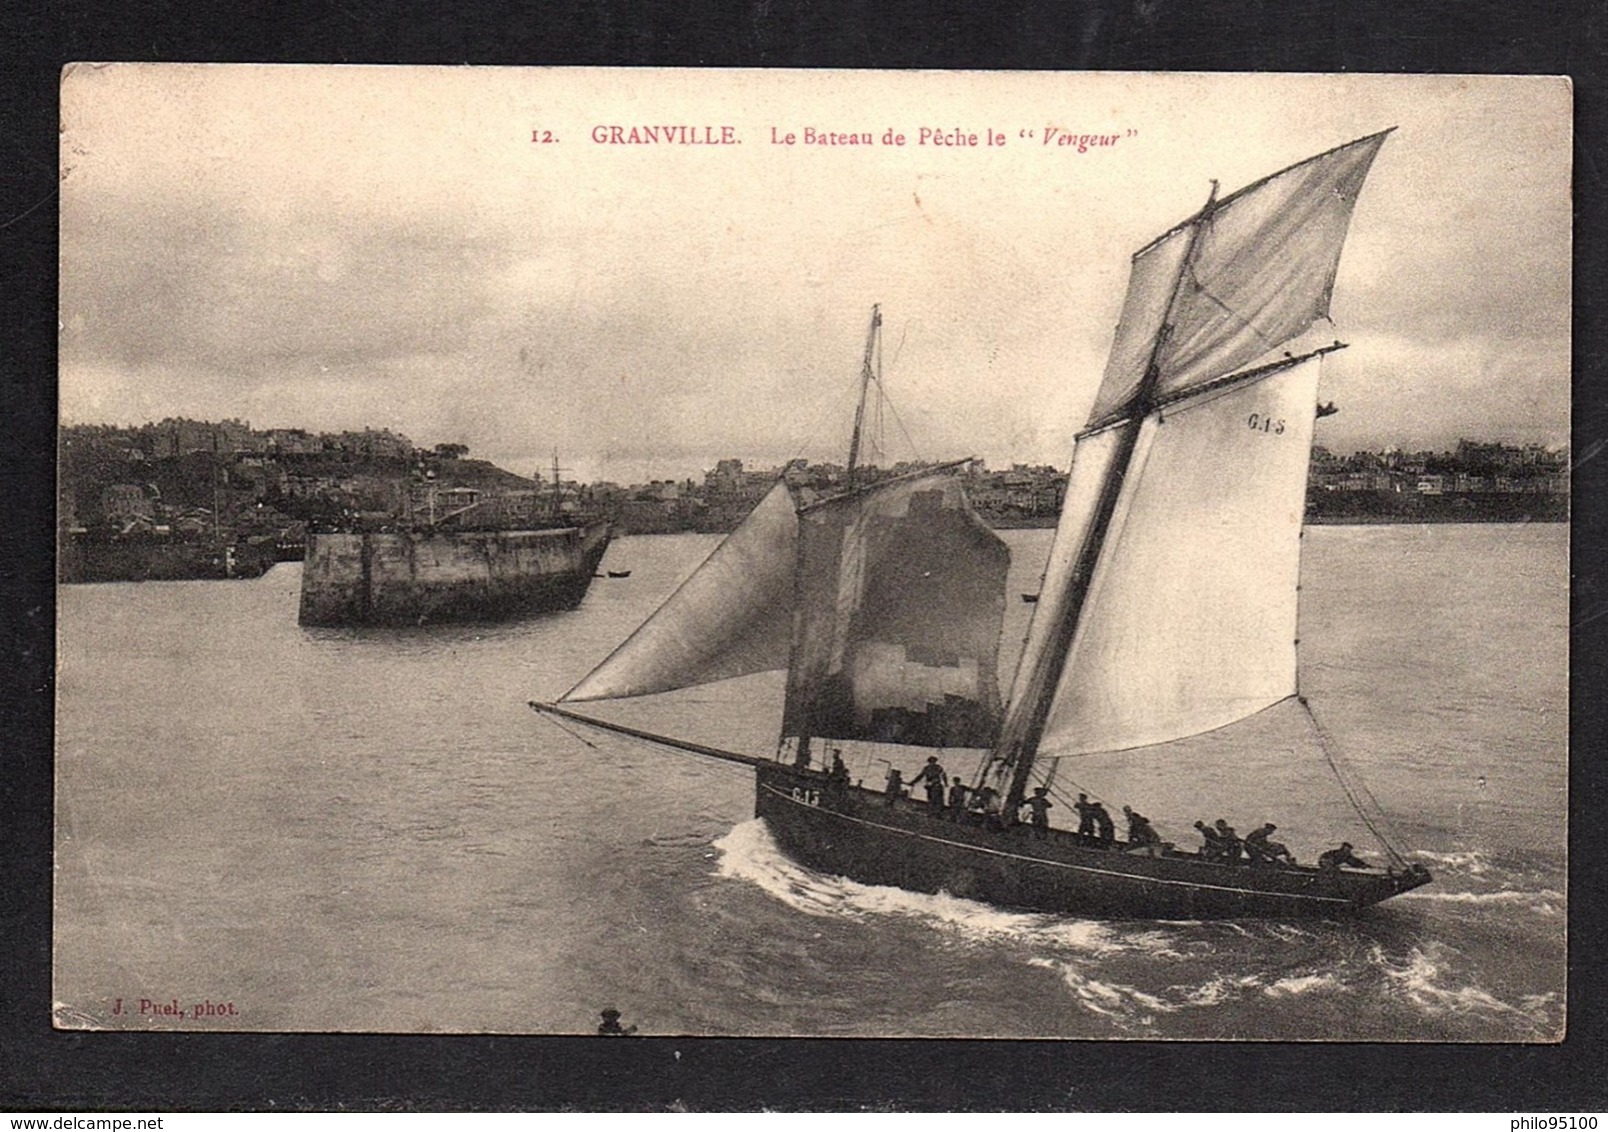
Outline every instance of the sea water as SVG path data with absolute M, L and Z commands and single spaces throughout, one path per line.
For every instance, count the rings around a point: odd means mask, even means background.
M 1175 923 L 1027 914 L 815 874 L 782 857 L 753 812 L 752 772 L 541 719 L 524 705 L 561 694 L 638 624 L 715 545 L 707 536 L 628 537 L 611 546 L 605 565 L 631 577 L 597 580 L 580 610 L 509 625 L 340 630 L 297 627 L 298 565 L 281 565 L 257 581 L 77 585 L 60 591 L 55 992 L 58 1026 L 208 1029 L 588 1033 L 610 1005 L 644 1033 L 1478 1041 L 1556 1041 L 1566 1025 L 1567 530 L 1563 525 L 1313 527 L 1303 553 L 1302 682 L 1325 736 L 1291 704 L 1163 754 L 1062 762 L 1056 791 L 1080 789 L 1145 812 L 1168 839 L 1192 848 L 1190 819 L 1226 816 L 1243 831 L 1267 819 L 1305 860 L 1343 835 L 1374 861 L 1384 857 L 1338 788 L 1328 757 L 1365 782 L 1382 812 L 1380 828 L 1437 879 L 1355 921 Z M 775 745 L 781 681 L 767 675 L 597 709 L 601 715 L 731 749 L 767 754 Z M 1050 532 L 1008 532 L 1014 566 L 1001 667 L 1007 678 L 1032 608 Z M 880 783 L 876 762 L 855 773 Z

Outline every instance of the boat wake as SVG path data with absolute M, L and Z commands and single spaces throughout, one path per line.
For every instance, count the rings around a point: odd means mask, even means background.
M 1147 988 L 1140 981 L 1151 972 L 1127 970 L 1134 978 L 1124 981 L 1087 957 L 1034 957 L 1029 964 L 1055 972 L 1079 1008 L 1107 1019 L 1121 1032 L 1152 1035 L 1203 1024 L 1215 1032 L 1215 1019 L 1257 1019 L 1254 1031 L 1234 1025 L 1234 1036 L 1258 1038 L 1329 1037 L 1321 1028 L 1325 1017 L 1352 1017 L 1361 1009 L 1401 1012 L 1430 1024 L 1456 1028 L 1459 1022 L 1495 1023 L 1514 1040 L 1550 1040 L 1562 1035 L 1561 1001 L 1556 993 L 1526 995 L 1511 1003 L 1478 986 L 1461 982 L 1453 950 L 1437 945 L 1410 948 L 1402 955 L 1376 944 L 1359 955 L 1338 957 L 1312 956 L 1293 970 L 1238 970 L 1264 962 L 1241 955 L 1220 955 L 1203 971 L 1180 965 L 1165 974 L 1161 985 Z M 1234 1008 L 1258 1004 L 1270 1007 L 1289 1002 L 1301 1013 L 1295 1016 L 1262 1010 L 1253 1015 Z M 1159 1025 L 1167 1015 L 1195 1015 L 1195 1024 Z M 1398 1040 L 1411 1031 L 1389 1024 L 1379 1035 Z
M 1507 1017 L 1530 1029 L 1532 1038 L 1561 1037 L 1560 1001 L 1556 993 L 1523 996 L 1517 1005 L 1508 1003 L 1476 986 L 1459 984 L 1451 968 L 1454 957 L 1452 950 L 1444 945 L 1432 943 L 1423 947 L 1412 947 L 1405 956 L 1389 954 L 1377 945 L 1371 953 L 1372 960 L 1402 997 L 1421 1011 L 1432 1016 L 1468 1016 Z
M 1485 855 L 1478 850 L 1443 853 L 1424 850 L 1415 850 L 1408 854 L 1411 858 L 1428 863 L 1431 868 L 1438 873 L 1449 871 L 1468 874 L 1476 877 L 1483 876 L 1489 871 L 1490 865 Z
M 1487 892 L 1410 892 L 1399 898 L 1405 901 L 1418 901 L 1449 905 L 1497 906 L 1504 905 L 1523 905 L 1530 911 L 1542 916 L 1559 916 L 1564 914 L 1566 904 L 1564 894 L 1555 890 L 1547 889 L 1528 891 L 1504 889 Z
M 1166 937 L 1163 932 L 1119 933 L 1108 924 L 1043 914 L 1011 912 L 943 893 L 929 894 L 885 886 L 868 885 L 840 877 L 816 873 L 790 860 L 776 845 L 762 819 L 753 818 L 738 825 L 712 845 L 720 854 L 719 875 L 750 882 L 797 911 L 812 915 L 864 919 L 882 916 L 902 916 L 924 921 L 977 942 L 1027 941 L 1096 955 L 1147 946 L 1156 955 L 1167 955 Z
M 1514 1003 L 1460 979 L 1457 949 L 1434 942 L 1380 942 L 1356 924 L 1255 921 L 1174 922 L 1085 920 L 1048 914 L 1012 912 L 946 894 L 924 894 L 816 873 L 793 862 L 779 850 L 761 818 L 742 822 L 716 842 L 719 875 L 753 884 L 794 911 L 813 916 L 866 921 L 889 916 L 915 921 L 1033 969 L 1054 973 L 1076 1011 L 1101 1023 L 1111 1035 L 1164 1036 L 1183 1029 L 1190 1036 L 1219 1036 L 1217 1021 L 1229 1019 L 1235 1037 L 1332 1037 L 1315 1018 L 1372 1009 L 1402 1011 L 1435 1026 L 1465 1020 L 1495 1022 L 1521 1040 L 1543 1040 L 1561 1027 L 1561 1001 L 1553 994 L 1524 996 Z M 1444 893 L 1421 897 L 1456 904 L 1519 904 L 1562 899 L 1559 893 L 1498 891 L 1489 893 Z M 1255 1006 L 1257 1025 L 1247 1028 L 1243 1008 Z

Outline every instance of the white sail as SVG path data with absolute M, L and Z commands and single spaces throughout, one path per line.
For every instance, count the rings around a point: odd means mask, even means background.
M 1125 749 L 1193 735 L 1233 722 L 1294 693 L 1296 685 L 1296 596 L 1299 573 L 1299 543 L 1316 395 L 1318 364 L 1310 359 L 1240 385 L 1210 389 L 1154 413 L 1143 422 L 1039 744 L 1039 757 Z
M 564 698 L 570 702 L 652 694 L 788 666 L 798 526 L 792 494 L 780 480 L 749 515 L 660 608 Z
M 1090 425 L 1121 417 L 1154 361 L 1157 372 L 1153 397 L 1167 397 L 1216 379 L 1269 354 L 1328 314 L 1330 295 L 1357 196 L 1387 132 L 1363 138 L 1290 167 L 1206 207 L 1202 213 L 1162 236 L 1134 256 L 1126 298 L 1104 375 L 1089 418 Z
M 1209 209 L 1200 221 L 1196 244 L 1187 261 L 1160 352 L 1158 396 L 1166 396 L 1223 376 L 1266 355 L 1327 316 L 1331 291 L 1356 200 L 1386 134 L 1381 133 L 1345 145 L 1292 167 L 1244 189 Z
M 1024 647 L 1011 686 L 1001 749 L 1010 748 L 1022 733 L 1039 688 L 1045 680 L 1054 680 L 1057 674 L 1048 671 L 1048 654 L 1054 629 L 1066 618 L 1073 574 L 1094 525 L 1099 498 L 1121 447 L 1119 429 L 1107 429 L 1081 437 L 1076 443 L 1069 480 L 1060 517 Z
M 1128 289 L 1101 384 L 1089 420 L 1091 424 L 1119 413 L 1136 391 L 1152 361 L 1157 339 L 1168 316 L 1193 228 L 1187 224 L 1166 234 L 1133 256 Z

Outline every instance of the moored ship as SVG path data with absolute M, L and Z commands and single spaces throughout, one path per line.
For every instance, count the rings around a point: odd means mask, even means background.
M 252 539 L 229 541 L 214 539 L 187 540 L 153 536 L 97 536 L 86 533 L 75 533 L 61 539 L 58 563 L 58 579 L 65 584 L 119 582 L 247 579 L 259 577 L 278 561 L 273 547 Z

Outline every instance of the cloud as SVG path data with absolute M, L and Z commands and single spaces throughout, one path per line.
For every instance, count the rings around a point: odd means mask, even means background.
M 62 239 L 64 352 L 73 361 L 137 367 L 158 361 L 237 374 L 244 388 L 304 362 L 337 367 L 399 355 L 455 352 L 471 342 L 480 322 L 499 316 L 503 299 L 490 284 L 509 264 L 509 250 L 502 243 L 410 217 L 391 220 L 321 216 L 305 211 L 271 226 L 250 215 L 230 213 L 204 200 L 145 204 L 137 209 L 94 209 L 70 226 Z
M 1377 76 L 853 76 L 306 68 L 113 67 L 73 73 L 64 87 L 61 409 L 68 420 L 244 415 L 258 425 L 391 426 L 426 444 L 455 439 L 481 454 L 563 459 L 621 475 L 692 473 L 719 457 L 842 456 L 871 303 L 884 307 L 884 371 L 900 417 L 883 420 L 890 457 L 983 455 L 993 462 L 1066 460 L 1104 365 L 1132 251 L 1200 203 L 1211 175 L 1229 190 L 1317 149 L 1399 121 L 1363 193 L 1336 290 L 1333 331 L 1356 344 L 1331 362 L 1326 379 L 1347 412 L 1325 424 L 1329 437 L 1561 435 L 1568 421 L 1568 119 L 1556 83 Z M 808 152 L 769 146 L 764 122 L 871 124 L 927 121 L 1135 123 L 1139 134 L 1103 155 L 1051 154 L 1016 137 L 998 153 L 918 151 Z M 742 122 L 746 143 L 725 153 L 592 146 L 585 123 L 643 119 Z M 532 147 L 530 125 L 568 124 L 560 147 Z

